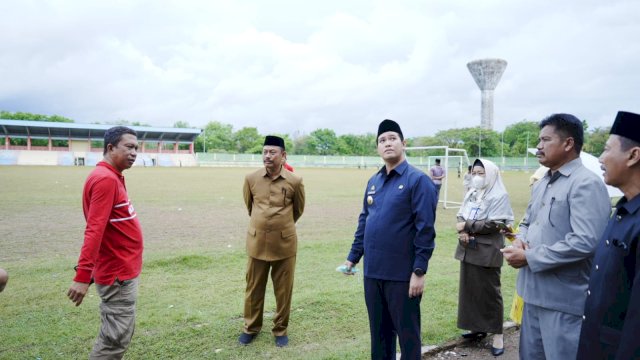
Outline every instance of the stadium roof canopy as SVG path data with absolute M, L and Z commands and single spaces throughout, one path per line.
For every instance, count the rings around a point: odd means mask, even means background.
M 30 137 L 35 139 L 39 139 L 74 140 L 103 140 L 105 131 L 116 125 L 86 124 L 58 122 L 29 121 L 0 119 L 0 136 L 14 138 L 25 138 Z M 136 131 L 138 135 L 138 140 L 143 141 L 158 141 L 169 142 L 192 143 L 203 130 L 196 128 L 175 128 L 132 126 L 126 126 Z

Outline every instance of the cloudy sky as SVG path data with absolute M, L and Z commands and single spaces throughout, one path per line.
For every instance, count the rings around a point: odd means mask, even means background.
M 157 126 L 172 126 L 178 119 L 198 128 L 213 120 L 234 125 L 234 131 L 251 125 L 261 132 L 306 133 L 319 128 L 332 128 L 339 134 L 375 132 L 380 119 L 397 119 L 407 137 L 432 135 L 442 129 L 475 126 L 480 124 L 480 92 L 465 66 L 469 61 L 485 58 L 504 58 L 509 64 L 495 91 L 494 129 L 500 131 L 509 124 L 525 119 L 536 121 L 554 112 L 569 112 L 587 120 L 591 127 L 609 126 L 618 110 L 640 112 L 640 1 L 596 0 L 565 1 L 429 0 L 402 1 L 334 0 L 312 1 L 296 0 L 136 1 L 3 1 L 0 5 L 0 110 L 63 115 L 81 123 L 138 121 Z

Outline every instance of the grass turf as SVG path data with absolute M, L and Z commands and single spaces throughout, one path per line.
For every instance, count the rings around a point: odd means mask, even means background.
M 245 233 L 248 220 L 241 193 L 243 176 L 253 169 L 243 168 L 132 168 L 125 173 L 129 194 L 139 215 L 145 236 L 145 258 L 139 293 L 136 332 L 127 355 L 127 359 L 207 359 L 211 358 L 232 359 L 270 358 L 275 359 L 365 359 L 369 357 L 369 335 L 361 275 L 346 278 L 333 270 L 345 259 L 351 244 L 366 181 L 373 171 L 350 169 L 295 169 L 304 179 L 308 205 L 298 225 L 299 246 L 289 333 L 291 340 L 289 347 L 281 349 L 274 346 L 270 330 L 275 304 L 270 281 L 266 291 L 264 330 L 249 347 L 237 346 L 237 337 L 241 331 L 246 257 L 244 250 Z M 0 208 L 0 266 L 10 273 L 10 282 L 0 297 L 0 359 L 63 359 L 86 358 L 99 328 L 99 300 L 92 286 L 87 300 L 79 307 L 74 307 L 66 297 L 81 244 L 84 226 L 81 207 L 82 183 L 91 168 L 45 167 L 0 167 L 0 197 L 4 205 Z M 444 209 L 440 205 L 437 215 L 436 251 L 430 263 L 422 305 L 422 335 L 424 344 L 438 344 L 456 336 L 459 331 L 456 327 L 458 275 L 459 263 L 452 258 L 457 239 L 454 229 L 456 209 Z M 529 196 L 527 172 L 508 172 L 503 174 L 518 219 L 522 216 Z M 506 319 L 513 295 L 515 271 L 505 265 L 502 276 Z M 449 179 L 449 199 L 461 199 L 461 180 L 454 176 Z

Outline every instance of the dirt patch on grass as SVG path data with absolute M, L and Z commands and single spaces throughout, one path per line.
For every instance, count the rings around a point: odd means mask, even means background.
M 454 359 L 490 359 L 513 360 L 518 360 L 519 342 L 520 331 L 518 327 L 513 326 L 505 329 L 504 334 L 504 342 L 505 350 L 504 354 L 498 357 L 493 356 L 491 352 L 492 341 L 491 336 L 479 341 L 467 341 L 460 338 L 449 342 L 435 349 L 424 354 L 421 360 Z

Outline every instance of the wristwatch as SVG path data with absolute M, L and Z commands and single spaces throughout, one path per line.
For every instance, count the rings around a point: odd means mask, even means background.
M 413 273 L 417 276 L 421 277 L 422 276 L 426 273 L 425 272 L 424 270 L 420 268 L 415 268 L 417 269 L 414 269 Z

